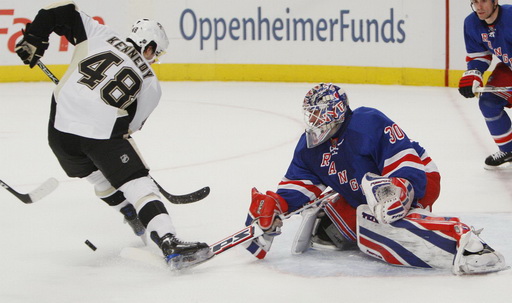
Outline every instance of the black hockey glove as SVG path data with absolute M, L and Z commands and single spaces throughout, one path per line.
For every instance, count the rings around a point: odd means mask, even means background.
M 23 36 L 22 40 L 16 44 L 15 50 L 18 55 L 22 60 L 24 64 L 28 64 L 32 68 L 36 65 L 38 61 L 43 55 L 49 45 L 48 38 L 44 38 L 38 37 L 28 33 L 30 25 L 30 23 L 28 23 L 25 30 L 22 30 Z

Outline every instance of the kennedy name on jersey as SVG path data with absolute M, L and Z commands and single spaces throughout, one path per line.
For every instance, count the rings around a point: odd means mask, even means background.
M 126 54 L 130 58 L 143 74 L 143 78 L 152 77 L 154 75 L 149 67 L 145 62 L 138 51 L 132 46 L 127 44 L 119 38 L 114 36 L 106 41 L 120 51 Z

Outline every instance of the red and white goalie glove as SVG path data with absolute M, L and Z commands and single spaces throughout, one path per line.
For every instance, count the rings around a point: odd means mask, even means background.
M 410 182 L 406 179 L 394 177 L 390 178 L 383 177 L 372 173 L 366 173 L 363 178 L 361 185 L 366 197 L 367 203 L 379 223 L 389 224 L 405 217 L 409 211 L 414 198 L 414 190 Z
M 249 211 L 249 214 L 252 220 L 252 223 L 256 222 L 266 234 L 273 236 L 281 234 L 280 228 L 282 225 L 282 221 L 278 216 L 288 210 L 288 204 L 281 196 L 276 193 L 269 191 L 264 194 L 260 193 L 256 188 L 252 188 L 252 200 Z

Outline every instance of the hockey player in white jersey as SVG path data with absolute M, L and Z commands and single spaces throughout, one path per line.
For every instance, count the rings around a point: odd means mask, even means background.
M 139 130 L 158 104 L 161 94 L 159 82 L 151 66 L 167 49 L 169 42 L 164 29 L 159 22 L 141 18 L 133 26 L 127 38 L 98 22 L 79 10 L 75 3 L 70 1 L 54 4 L 40 10 L 32 22 L 27 25 L 21 41 L 16 45 L 16 52 L 25 64 L 33 68 L 49 46 L 48 39 L 52 32 L 65 37 L 75 46 L 73 57 L 68 69 L 53 93 L 48 130 L 49 144 L 60 164 L 69 177 L 85 178 L 93 185 L 97 196 L 122 214 L 138 236 L 147 233 L 161 249 L 168 263 L 173 267 L 181 268 L 206 260 L 212 256 L 206 243 L 198 242 L 184 242 L 178 239 L 170 216 L 161 200 L 159 189 L 149 175 L 149 170 L 130 135 Z

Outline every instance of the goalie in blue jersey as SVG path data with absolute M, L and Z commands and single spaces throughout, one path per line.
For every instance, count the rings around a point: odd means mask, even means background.
M 275 236 L 279 234 L 282 223 L 278 215 L 297 209 L 321 196 L 329 188 L 340 194 L 321 207 L 310 208 L 302 212 L 303 220 L 292 247 L 293 253 L 302 253 L 312 246 L 337 249 L 351 249 L 357 246 L 365 253 L 391 264 L 427 268 L 451 268 L 455 274 L 466 274 L 499 271 L 506 267 L 503 256 L 487 245 L 474 230 L 455 217 L 439 217 L 429 212 L 440 194 L 440 175 L 436 166 L 423 147 L 411 140 L 397 124 L 376 108 L 361 107 L 351 110 L 345 91 L 334 84 L 320 83 L 307 92 L 303 102 L 303 108 L 307 129 L 298 142 L 290 165 L 276 192 L 269 191 L 262 193 L 254 188 L 246 225 L 257 224 L 265 231 L 264 235 L 246 244 L 246 248 L 259 259 L 265 258 Z
M 512 5 L 499 5 L 498 0 L 470 0 L 473 11 L 464 21 L 464 35 L 467 54 L 467 70 L 459 81 L 459 91 L 465 98 L 472 98 L 479 94 L 475 90 L 483 85 L 482 75 L 490 67 L 493 55 L 499 60 L 488 80 L 485 87 L 512 87 L 512 37 Z M 493 170 L 512 166 L 512 125 L 510 117 L 504 109 L 512 107 L 512 91 L 504 91 L 500 92 L 483 92 L 479 99 L 479 106 L 488 129 L 499 150 L 485 159 L 485 168 Z

